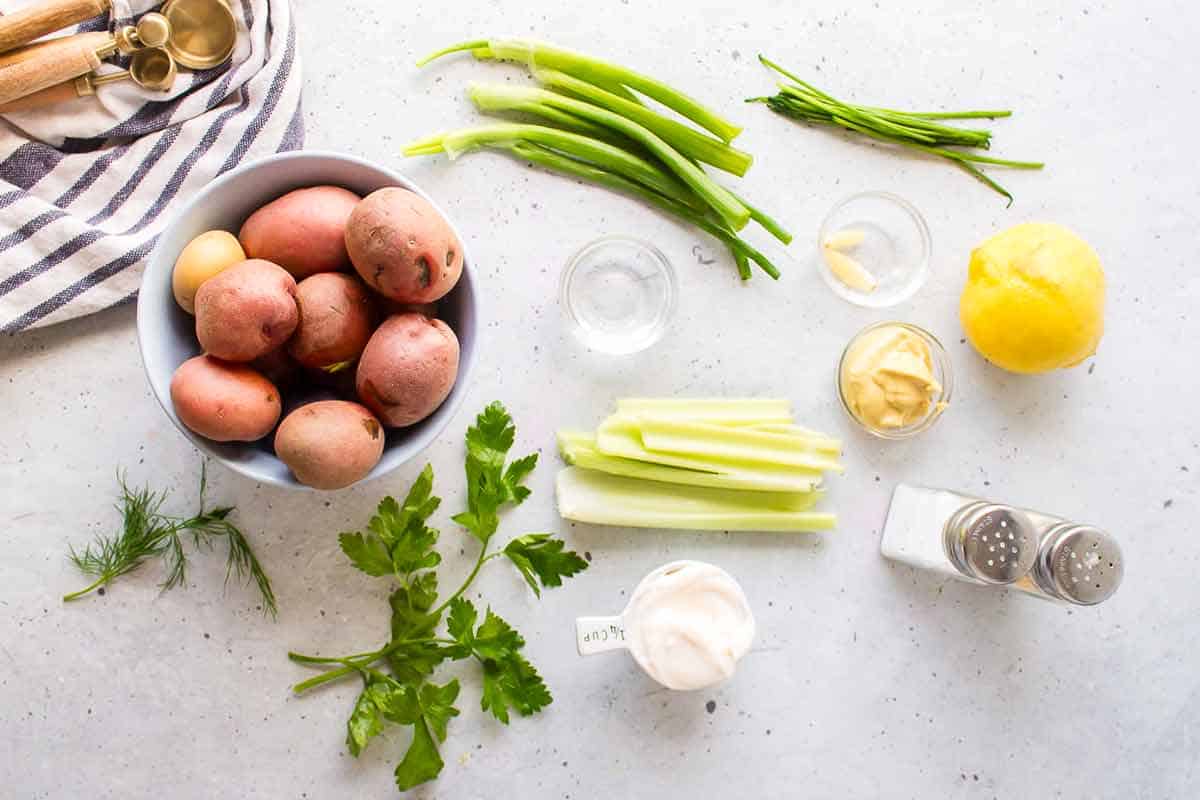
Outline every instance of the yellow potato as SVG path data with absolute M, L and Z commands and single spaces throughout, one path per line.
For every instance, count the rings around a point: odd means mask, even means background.
M 194 303 L 195 295 L 201 284 L 233 264 L 246 260 L 246 256 L 237 238 L 227 231 L 213 230 L 201 234 L 190 241 L 179 255 L 173 270 L 172 285 L 174 296 L 179 306 L 190 314 L 194 314 Z

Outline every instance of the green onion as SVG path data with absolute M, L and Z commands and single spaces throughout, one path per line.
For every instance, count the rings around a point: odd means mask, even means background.
M 643 146 L 684 182 L 717 213 L 720 218 L 736 231 L 744 228 L 751 218 L 751 212 L 726 189 L 718 184 L 699 167 L 645 127 L 627 118 L 603 108 L 549 91 L 535 88 L 487 84 L 472 84 L 469 88 L 469 95 L 478 108 L 484 111 L 533 110 L 540 106 L 555 108 L 608 127 L 629 137 Z
M 478 59 L 494 59 L 524 63 L 532 70 L 547 68 L 563 72 L 631 100 L 636 99 L 623 89 L 632 89 L 663 104 L 727 142 L 731 141 L 741 132 L 741 128 L 724 119 L 697 101 L 662 82 L 620 66 L 548 44 L 519 39 L 504 40 L 473 40 L 442 49 L 420 60 L 417 66 L 422 66 L 439 57 L 456 52 L 470 51 Z
M 794 82 L 780 85 L 778 94 L 768 97 L 749 98 L 747 102 L 764 102 L 775 112 L 801 121 L 836 126 L 877 140 L 895 144 L 949 160 L 1012 202 L 1012 195 L 973 165 L 979 163 L 1022 169 L 1043 169 L 1044 163 L 993 158 L 949 147 L 990 148 L 991 131 L 979 129 L 965 129 L 941 124 L 936 120 L 994 118 L 1011 116 L 1009 110 L 980 110 L 953 112 L 914 112 L 846 103 L 831 96 L 761 55 L 758 59 L 766 66 Z
M 684 155 L 742 177 L 752 164 L 753 158 L 748 154 L 679 122 L 661 115 L 641 105 L 627 100 L 589 83 L 558 71 L 538 69 L 533 76 L 546 88 L 568 94 L 623 116 L 643 126 L 657 135 Z

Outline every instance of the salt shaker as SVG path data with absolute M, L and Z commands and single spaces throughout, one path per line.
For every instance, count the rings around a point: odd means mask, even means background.
M 1104 531 L 1047 514 L 988 501 L 955 492 L 899 484 L 895 490 L 882 537 L 881 552 L 885 557 L 958 580 L 987 585 L 1008 585 L 1032 596 L 1067 604 L 1092 605 L 1107 599 L 1119 586 L 1123 572 L 1122 554 L 1115 540 Z

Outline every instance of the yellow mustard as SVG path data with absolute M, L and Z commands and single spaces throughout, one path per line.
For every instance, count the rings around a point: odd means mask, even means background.
M 843 398 L 853 415 L 868 427 L 880 430 L 903 428 L 921 421 L 930 413 L 934 400 L 942 390 L 934 375 L 931 352 L 928 343 L 916 333 L 901 325 L 885 325 L 867 332 L 854 341 L 848 350 L 842 363 L 840 381 Z

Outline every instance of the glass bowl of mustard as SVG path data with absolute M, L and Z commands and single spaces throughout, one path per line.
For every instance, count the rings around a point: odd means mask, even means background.
M 906 439 L 925 431 L 937 421 L 948 406 L 953 392 L 953 377 L 950 359 L 940 341 L 930 332 L 915 325 L 890 321 L 869 325 L 853 337 L 841 355 L 836 378 L 838 395 L 848 416 L 869 434 L 886 439 Z

